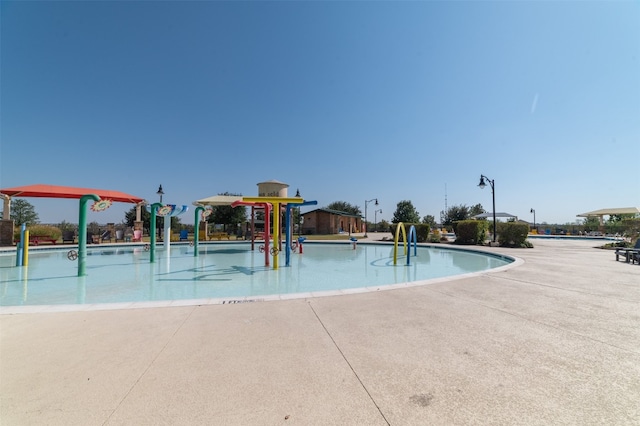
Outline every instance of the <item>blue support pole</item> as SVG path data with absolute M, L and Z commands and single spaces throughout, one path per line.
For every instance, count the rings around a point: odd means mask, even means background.
M 16 250 L 16 266 L 23 266 L 24 254 L 24 241 L 26 229 L 26 223 L 21 224 L 21 230 L 20 239 L 17 245 Z
M 286 228 L 285 237 L 285 266 L 290 266 L 291 237 L 291 229 L 290 225 L 291 219 L 291 207 L 288 203 L 286 207 L 285 220 L 285 230 Z
M 410 262 L 411 242 L 415 243 L 414 244 L 414 256 L 417 256 L 417 232 L 414 225 L 411 225 L 409 232 L 408 243 L 409 241 L 409 249 L 407 252 L 407 257 L 406 264 L 410 266 Z
M 291 239 L 292 241 L 290 222 L 291 210 L 293 207 L 297 207 L 311 205 L 317 205 L 317 201 L 306 201 L 302 203 L 288 203 L 286 206 L 286 237 L 285 258 L 285 266 L 290 266 L 290 261 Z

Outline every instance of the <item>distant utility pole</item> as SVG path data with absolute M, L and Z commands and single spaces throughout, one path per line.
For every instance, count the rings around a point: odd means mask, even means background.
M 447 202 L 447 185 L 445 182 L 445 211 L 446 213 L 448 209 Z
M 444 220 L 444 219 L 446 216 L 448 208 L 447 203 L 447 185 L 445 182 L 445 188 L 444 207 L 444 211 L 441 212 L 440 217 L 440 223 L 441 225 Z

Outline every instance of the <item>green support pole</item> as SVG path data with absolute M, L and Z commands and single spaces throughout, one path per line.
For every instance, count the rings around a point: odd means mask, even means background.
M 194 230 L 195 230 L 194 235 L 194 257 L 198 257 L 198 253 L 199 231 L 199 217 L 200 213 L 204 211 L 204 207 L 199 206 L 195 209 Z
M 100 201 L 100 197 L 94 194 L 89 194 L 81 196 L 79 204 L 79 225 L 78 246 L 79 244 L 78 253 L 78 277 L 86 276 L 86 255 L 87 247 L 86 249 L 87 241 L 87 211 L 86 207 L 88 202 L 92 200 L 95 202 Z
M 164 205 L 161 203 L 154 203 L 151 207 L 151 221 L 150 228 L 151 226 L 150 244 L 150 262 L 153 263 L 155 262 L 155 258 L 156 236 L 156 222 L 157 210 Z

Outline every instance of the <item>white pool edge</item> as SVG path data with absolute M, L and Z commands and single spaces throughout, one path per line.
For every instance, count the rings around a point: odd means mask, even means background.
M 392 284 L 381 286 L 363 287 L 313 292 L 293 293 L 222 298 L 186 299 L 146 302 L 126 302 L 95 304 L 30 305 L 26 306 L 0 306 L 0 315 L 43 313 L 78 312 L 112 310 L 134 309 L 212 305 L 229 305 L 236 304 L 313 298 L 392 290 L 419 286 L 423 286 L 452 281 L 501 272 L 524 264 L 524 260 L 518 257 L 496 253 L 491 253 L 480 250 L 474 250 L 485 254 L 498 256 L 513 260 L 509 264 L 487 270 L 431 279 Z

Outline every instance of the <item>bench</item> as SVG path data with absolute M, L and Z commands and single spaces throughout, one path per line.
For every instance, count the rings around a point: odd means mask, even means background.
M 264 232 L 256 232 L 255 235 L 254 241 L 259 240 L 264 240 L 265 236 Z M 252 239 L 251 234 L 249 231 L 246 235 L 245 239 L 250 240 Z
M 75 232 L 73 231 L 64 231 L 62 235 L 62 242 L 65 243 L 69 242 L 70 243 L 75 243 Z
M 40 241 L 48 241 L 55 245 L 57 243 L 57 239 L 54 239 L 48 236 L 29 235 L 29 243 L 37 246 L 38 245 Z M 18 239 L 13 242 L 18 243 L 19 243 L 20 239 Z
M 640 249 L 632 248 L 619 248 L 615 250 L 616 261 L 619 261 L 620 256 L 624 257 L 626 263 L 635 263 L 635 260 L 638 259 L 640 265 Z
M 633 248 L 620 247 L 615 250 L 616 261 L 619 261 L 619 257 L 622 256 L 625 258 L 625 263 L 634 263 L 637 258 L 640 264 L 640 239 L 638 239 L 635 244 Z
M 228 240 L 230 239 L 229 235 L 227 233 L 223 232 L 215 232 L 209 235 L 209 240 L 213 240 L 211 239 L 216 238 L 219 240 L 223 239 L 221 238 L 225 238 Z

